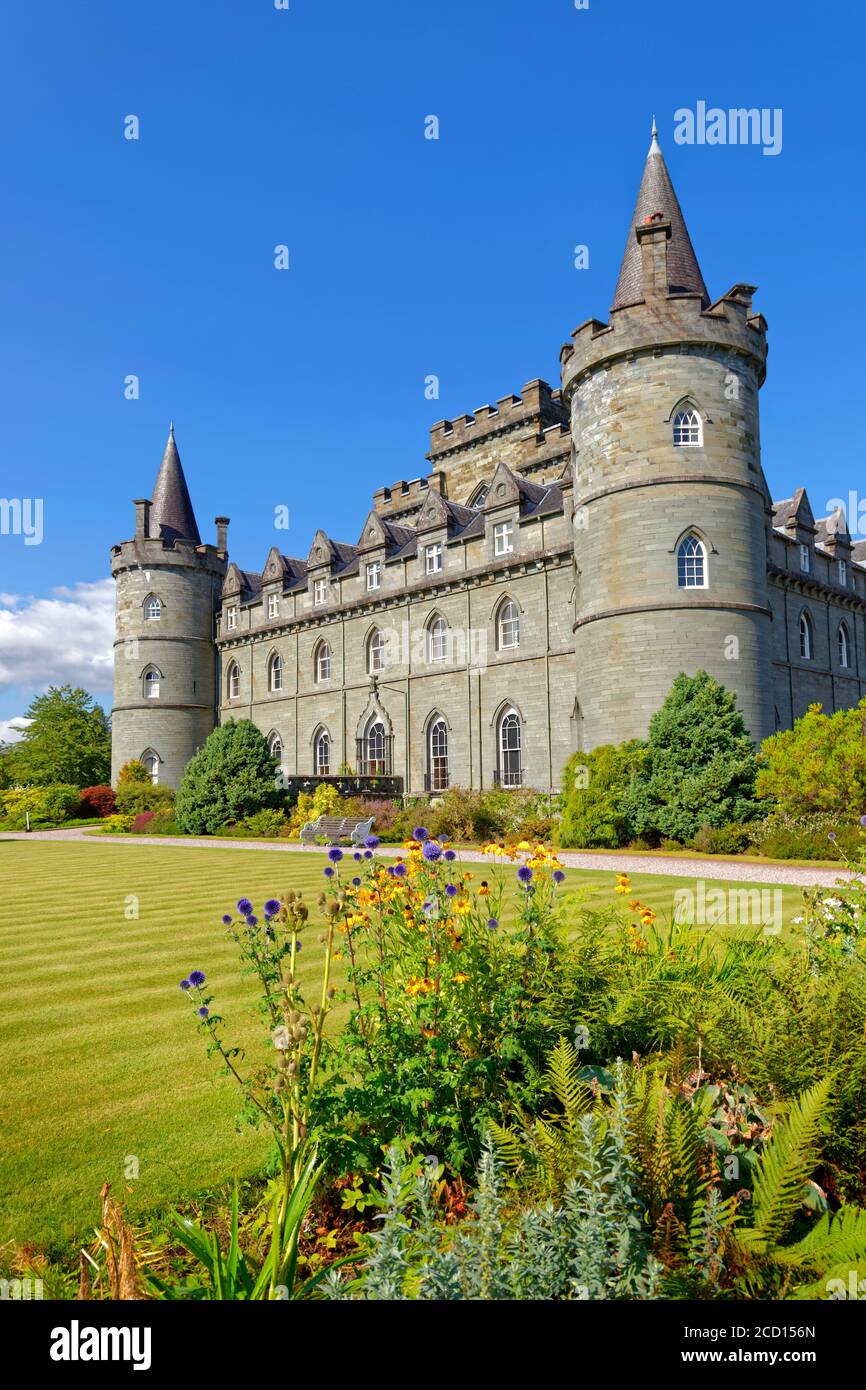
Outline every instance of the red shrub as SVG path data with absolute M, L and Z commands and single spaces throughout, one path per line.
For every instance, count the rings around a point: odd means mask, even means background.
M 113 788 L 107 785 L 97 785 L 85 789 L 81 792 L 78 808 L 78 815 L 83 818 L 90 817 L 104 817 L 114 813 L 116 796 Z
M 155 812 L 151 811 L 144 811 L 135 816 L 131 829 L 131 833 L 141 833 L 147 830 L 154 819 Z

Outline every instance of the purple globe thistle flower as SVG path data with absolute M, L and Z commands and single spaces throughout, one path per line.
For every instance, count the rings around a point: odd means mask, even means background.
M 436 862 L 441 858 L 442 854 L 441 846 L 437 842 L 433 841 L 428 838 L 425 843 L 422 851 L 424 858 L 431 862 Z
M 527 885 L 530 883 L 533 877 L 533 871 L 526 865 L 521 865 L 517 872 L 517 878 L 522 884 Z
M 277 915 L 281 909 L 281 905 L 278 899 L 268 899 L 264 905 L 264 910 L 265 916 L 271 918 Z
M 335 871 L 332 866 L 328 865 L 323 871 L 325 877 L 330 879 L 334 877 Z
M 206 1019 L 209 1015 L 209 1009 L 205 1006 L 201 1006 L 197 1011 L 198 1016 L 203 1019 Z
M 296 939 L 294 947 L 296 953 L 301 951 L 302 947 L 302 942 Z
M 224 914 L 221 920 L 224 925 L 229 926 L 232 924 L 233 920 L 232 916 L 229 914 Z
M 259 918 L 253 914 L 248 914 L 245 919 L 245 922 L 248 927 L 253 928 L 258 925 Z
M 362 881 L 360 877 L 354 876 L 351 881 L 352 886 L 356 887 L 360 886 Z
M 191 987 L 191 983 L 189 979 L 184 979 L 179 982 L 179 988 L 185 992 L 189 991 Z
M 425 827 L 419 826 L 413 830 L 413 838 L 417 841 L 423 843 L 429 839 L 429 833 Z
M 866 828 L 866 815 L 860 817 L 860 825 Z
M 457 894 L 457 887 L 453 884 L 450 883 L 446 885 L 445 890 L 446 896 L 453 899 Z
M 364 843 L 369 850 L 375 850 L 378 846 L 380 842 L 379 837 L 372 833 L 371 835 L 367 836 Z
M 192 986 L 201 987 L 205 982 L 205 973 L 197 969 L 189 972 L 189 982 Z
M 333 863 L 339 863 L 343 858 L 343 852 L 338 846 L 332 846 L 328 851 L 328 858 Z
M 836 832 L 833 831 L 829 832 L 827 837 L 830 842 L 835 842 L 837 838 Z
M 366 849 L 363 854 L 363 858 L 366 860 L 370 860 L 373 856 L 373 851 L 370 849 Z
M 238 912 L 244 917 L 253 911 L 253 904 L 248 898 L 243 897 L 238 901 L 237 906 Z
M 556 869 L 552 876 L 555 883 L 559 884 L 563 882 L 565 878 L 565 874 L 562 870 Z
M 430 898 L 423 903 L 422 909 L 426 915 L 430 915 L 437 910 L 438 906 L 436 899 Z
M 393 868 L 393 872 L 394 876 L 401 878 L 406 875 L 406 865 L 399 861 Z
M 457 857 L 455 852 L 451 849 L 446 849 L 444 853 L 444 859 L 448 862 L 453 862 Z
M 357 850 L 353 852 L 353 859 L 357 862 L 361 862 L 363 857 L 361 851 Z
M 488 930 L 492 931 L 496 931 L 499 927 L 499 923 L 498 919 L 494 918 L 489 918 L 486 924 Z

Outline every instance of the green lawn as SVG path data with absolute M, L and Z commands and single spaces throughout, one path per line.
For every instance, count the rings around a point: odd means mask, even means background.
M 50 1244 L 87 1231 L 97 1217 L 99 1188 L 107 1180 L 133 1211 L 158 1206 L 256 1168 L 266 1154 L 267 1140 L 256 1131 L 233 1132 L 238 1093 L 228 1080 L 217 1077 L 177 983 L 192 967 L 204 969 L 235 1040 L 251 1046 L 262 1032 L 252 1008 L 253 983 L 238 978 L 235 951 L 219 919 L 245 893 L 257 903 L 290 887 L 306 890 L 313 901 L 324 881 L 319 856 L 236 849 L 187 848 L 124 844 L 0 841 L 0 968 L 4 984 L 0 1028 L 4 1072 L 0 1174 L 0 1238 Z M 572 870 L 567 877 L 568 903 L 612 904 L 614 874 Z M 692 879 L 633 874 L 632 893 L 666 917 L 677 886 L 693 887 Z M 304 972 L 316 975 L 319 935 L 314 926 L 305 939 Z M 797 888 L 782 889 L 785 920 L 796 914 L 802 898 Z M 130 1157 L 138 1161 L 139 1177 L 128 1192 L 123 1173 Z M 483 865 L 469 865 L 477 880 L 490 873 Z M 138 916 L 126 915 L 137 898 Z

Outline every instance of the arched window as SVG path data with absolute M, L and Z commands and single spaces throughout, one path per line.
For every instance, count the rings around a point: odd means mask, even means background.
M 160 759 L 157 753 L 152 749 L 147 749 L 140 755 L 140 760 L 150 776 L 152 782 L 155 786 L 159 781 L 159 771 Z
M 707 586 L 706 563 L 706 554 L 704 545 L 697 536 L 690 534 L 681 541 L 677 551 L 678 573 L 678 583 L 680 588 L 702 588 Z
M 323 641 L 317 647 L 315 659 L 315 682 L 321 682 L 330 680 L 332 675 L 332 651 L 328 643 Z
M 448 628 L 445 618 L 438 614 L 430 623 L 428 627 L 428 661 L 433 662 L 446 660 L 448 655 Z
M 812 660 L 814 648 L 812 620 L 807 612 L 802 612 L 799 621 L 799 629 L 800 651 L 801 659 Z
M 384 725 L 380 719 L 374 719 L 368 727 L 365 742 L 365 759 L 367 775 L 384 775 L 386 771 L 386 737 Z
M 326 729 L 320 729 L 314 737 L 314 775 L 325 777 L 330 775 L 331 757 L 331 740 L 330 735 Z
M 428 790 L 435 792 L 447 790 L 449 784 L 448 751 L 448 729 L 444 720 L 438 717 L 430 725 L 428 736 Z
M 386 638 L 383 632 L 377 629 L 370 638 L 368 644 L 368 673 L 372 675 L 382 673 L 385 669 Z
M 521 728 L 519 714 L 512 708 L 507 708 L 500 717 L 498 732 L 498 781 L 504 787 L 517 787 L 522 785 L 523 775 L 521 764 Z
M 160 672 L 154 667 L 150 667 L 145 670 L 143 681 L 145 698 L 149 698 L 154 699 L 159 697 L 160 693 Z
M 697 411 L 689 407 L 676 412 L 673 425 L 673 443 L 675 447 L 702 445 L 702 425 L 701 418 Z
M 481 509 L 485 505 L 488 495 L 488 485 L 482 484 L 474 493 L 469 503 L 470 508 Z
M 497 621 L 497 645 L 500 650 L 518 648 L 520 639 L 520 626 L 519 611 L 514 600 L 508 598 L 499 607 Z
M 146 621 L 159 621 L 161 618 L 161 602 L 159 598 L 154 595 L 150 595 L 146 600 L 144 606 L 144 617 Z
M 850 642 L 847 624 L 843 621 L 839 625 L 837 637 L 838 646 L 839 664 L 841 668 L 848 668 L 850 664 Z
M 283 687 L 284 661 L 282 657 L 279 653 L 275 653 L 270 659 L 268 669 L 268 686 L 270 693 L 282 691 Z
M 278 763 L 281 763 L 283 755 L 283 744 L 281 736 L 278 732 L 273 732 L 270 737 L 268 743 L 270 753 Z
M 240 694 L 240 668 L 236 662 L 232 662 L 229 667 L 227 675 L 227 694 L 229 699 L 239 698 Z

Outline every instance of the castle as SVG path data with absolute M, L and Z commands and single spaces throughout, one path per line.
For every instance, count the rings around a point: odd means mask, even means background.
M 654 128 L 609 318 L 583 322 L 561 350 L 561 389 L 537 380 L 470 414 L 432 426 L 427 476 L 380 488 L 354 545 L 317 532 L 305 559 L 270 549 L 259 572 L 229 561 L 226 517 L 217 517 L 215 543 L 202 543 L 172 429 L 151 500 L 136 500 L 135 536 L 111 550 L 117 597 L 112 778 L 129 758 L 142 758 L 155 780 L 177 786 L 186 764 L 219 721 L 248 717 L 262 730 L 287 777 L 329 778 L 343 771 L 391 779 L 405 793 L 439 792 L 448 786 L 556 788 L 572 751 L 642 736 L 678 673 L 705 669 L 733 690 L 754 739 L 791 724 L 815 700 L 829 710 L 856 704 L 866 691 L 866 542 L 852 543 L 842 509 L 816 522 L 804 491 L 774 505 L 761 467 L 758 394 L 765 377 L 767 323 L 752 305 L 754 287 L 740 283 L 711 303 Z

